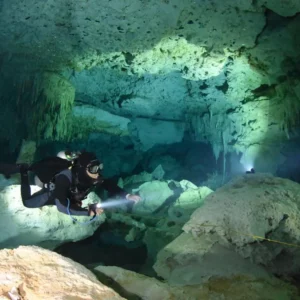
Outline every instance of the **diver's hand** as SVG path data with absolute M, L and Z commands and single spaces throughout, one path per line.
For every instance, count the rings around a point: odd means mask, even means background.
M 127 194 L 126 197 L 126 199 L 134 202 L 139 202 L 141 199 L 141 197 L 137 195 L 131 194 Z
M 95 209 L 89 209 L 89 216 L 93 217 L 94 215 L 95 217 L 95 214 L 98 216 L 104 212 L 105 211 L 101 208 L 97 208 Z

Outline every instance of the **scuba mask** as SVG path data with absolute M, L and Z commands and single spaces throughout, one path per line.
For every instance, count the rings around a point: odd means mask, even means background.
M 82 152 L 82 154 L 81 152 L 76 160 L 75 158 L 73 169 L 77 177 L 79 189 L 81 190 L 92 187 L 93 186 L 99 183 L 101 179 L 101 176 L 94 176 L 92 177 L 89 175 L 94 174 L 100 174 L 98 173 L 103 167 L 103 166 L 102 162 L 98 159 L 97 158 L 95 154 L 91 152 Z
M 88 172 L 90 172 L 92 174 L 98 174 L 103 168 L 103 163 L 100 163 L 100 161 L 96 159 L 92 161 L 87 165 L 87 167 L 86 168 Z

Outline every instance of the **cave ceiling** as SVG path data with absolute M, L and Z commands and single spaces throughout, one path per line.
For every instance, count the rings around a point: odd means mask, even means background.
M 64 78 L 75 87 L 75 106 L 90 106 L 128 119 L 139 118 L 176 123 L 180 134 L 188 129 L 194 140 L 212 143 L 216 157 L 222 151 L 241 151 L 252 157 L 263 148 L 267 151 L 277 141 L 287 138 L 295 122 L 300 94 L 300 50 L 300 1 L 255 0 L 251 1 L 163 0 L 159 1 L 127 0 L 84 1 L 73 1 L 1 0 L 0 4 L 1 26 L 0 62 L 6 76 L 28 76 L 36 72 L 54 73 Z

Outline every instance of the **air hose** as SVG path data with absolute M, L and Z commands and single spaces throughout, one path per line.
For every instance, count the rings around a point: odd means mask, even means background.
M 71 215 L 70 210 L 70 201 L 71 200 L 67 199 L 68 201 L 67 210 L 68 214 L 75 224 L 76 223 L 83 225 L 87 225 L 90 224 L 97 219 L 97 215 L 96 214 L 88 221 L 84 222 L 80 222 L 75 218 Z

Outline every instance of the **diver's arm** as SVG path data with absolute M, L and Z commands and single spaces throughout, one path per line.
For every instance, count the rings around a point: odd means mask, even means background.
M 65 203 L 60 202 L 58 199 L 55 199 L 55 203 L 57 208 L 61 213 L 79 216 L 89 216 L 89 212 L 88 210 L 75 205 L 70 204 L 69 209 L 68 208 L 68 200 L 65 201 Z
M 110 196 L 118 196 L 124 199 L 126 199 L 126 197 L 128 194 L 125 190 L 121 188 L 111 179 L 103 179 L 102 184 L 101 182 L 101 187 L 102 187 L 106 190 L 112 195 Z
M 118 196 L 125 200 L 134 201 L 132 202 L 137 202 L 141 200 L 141 198 L 140 196 L 128 193 L 123 189 L 118 186 L 113 180 L 109 179 L 103 179 L 102 184 L 101 182 L 102 187 L 108 191 L 113 197 Z
M 78 206 L 70 202 L 69 211 L 68 213 L 68 196 L 71 185 L 70 180 L 65 175 L 61 174 L 56 177 L 55 184 L 55 188 L 51 196 L 52 199 L 57 208 L 61 213 L 75 215 L 88 216 L 89 214 L 88 210 L 84 208 Z

